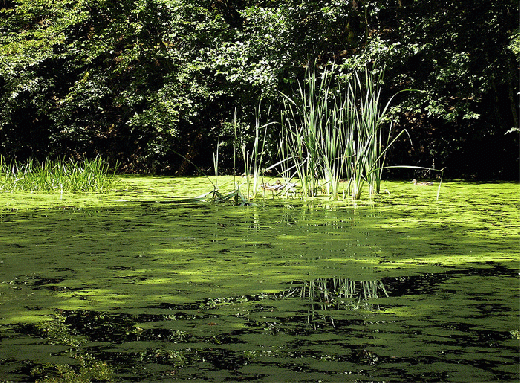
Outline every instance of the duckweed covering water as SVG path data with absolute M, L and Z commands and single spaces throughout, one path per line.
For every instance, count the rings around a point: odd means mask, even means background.
M 388 192 L 362 204 L 316 200 L 309 202 L 271 198 L 269 193 L 254 206 L 237 207 L 223 204 L 189 203 L 185 199 L 208 191 L 207 179 L 123 178 L 118 191 L 102 195 L 75 195 L 3 194 L 0 215 L 0 378 L 9 381 L 101 381 L 171 381 L 180 380 L 233 381 L 449 381 L 518 381 L 519 331 L 519 186 L 514 184 L 473 184 L 450 182 L 443 184 L 438 202 L 437 189 L 390 181 L 382 185 Z

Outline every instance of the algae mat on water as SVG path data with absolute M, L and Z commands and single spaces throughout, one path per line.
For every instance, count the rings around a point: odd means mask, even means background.
M 469 382 L 518 381 L 519 293 L 519 185 L 444 182 L 437 202 L 437 188 L 389 181 L 382 186 L 390 192 L 363 203 L 274 199 L 269 192 L 253 206 L 235 206 L 184 202 L 188 198 L 212 190 L 206 179 L 123 177 L 114 193 L 74 195 L 1 194 L 0 227 L 0 380 L 11 381 L 67 381 L 173 381 L 177 380 L 234 381 L 432 381 Z M 230 178 L 221 178 L 218 185 L 229 185 Z

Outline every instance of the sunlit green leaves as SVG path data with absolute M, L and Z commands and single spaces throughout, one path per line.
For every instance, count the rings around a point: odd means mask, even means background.
M 508 45 L 508 49 L 512 51 L 515 54 L 517 61 L 520 61 L 520 33 L 518 30 L 514 32 L 510 38 L 510 44 Z
M 67 31 L 72 27 L 85 21 L 88 17 L 88 13 L 85 7 L 86 1 L 57 0 L 51 1 L 40 1 L 18 0 L 15 8 L 3 11 L 4 15 L 0 22 L 0 29 L 8 32 L 0 35 L 0 74 L 7 69 L 22 68 L 26 65 L 33 65 L 45 59 L 53 56 L 56 45 L 64 44 L 67 38 Z

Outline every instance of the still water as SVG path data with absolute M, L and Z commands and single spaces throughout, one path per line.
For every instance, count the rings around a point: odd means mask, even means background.
M 363 202 L 297 201 L 266 196 L 251 207 L 197 203 L 177 199 L 210 191 L 205 179 L 124 178 L 118 191 L 107 195 L 61 195 L 5 194 L 0 199 L 0 381 L 133 381 L 388 382 L 517 382 L 519 378 L 519 185 L 507 183 L 487 184 L 444 182 L 437 201 L 438 185 L 430 187 L 401 182 L 384 183 L 385 193 Z

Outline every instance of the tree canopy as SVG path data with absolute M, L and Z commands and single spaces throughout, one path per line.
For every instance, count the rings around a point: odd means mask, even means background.
M 404 89 L 417 90 L 396 95 L 391 114 L 394 126 L 408 129 L 412 144 L 403 138 L 388 153 L 391 163 L 446 167 L 453 177 L 517 178 L 518 170 L 518 81 L 520 49 L 517 1 L 421 0 L 296 0 L 45 0 L 2 0 L 0 8 L 0 155 L 13 159 L 71 157 L 78 159 L 101 155 L 114 163 L 119 162 L 123 171 L 185 174 L 196 171 L 191 162 L 202 168 L 211 167 L 211 154 L 219 143 L 223 143 L 222 161 L 230 163 L 235 132 L 232 123 L 235 116 L 242 138 L 251 141 L 258 105 L 272 113 L 262 117 L 276 120 L 282 105 L 282 95 L 295 92 L 310 62 L 322 67 L 335 63 L 341 74 L 364 69 L 381 75 L 382 86 L 389 97 Z M 280 130 L 275 123 L 269 127 L 269 139 L 274 142 Z

